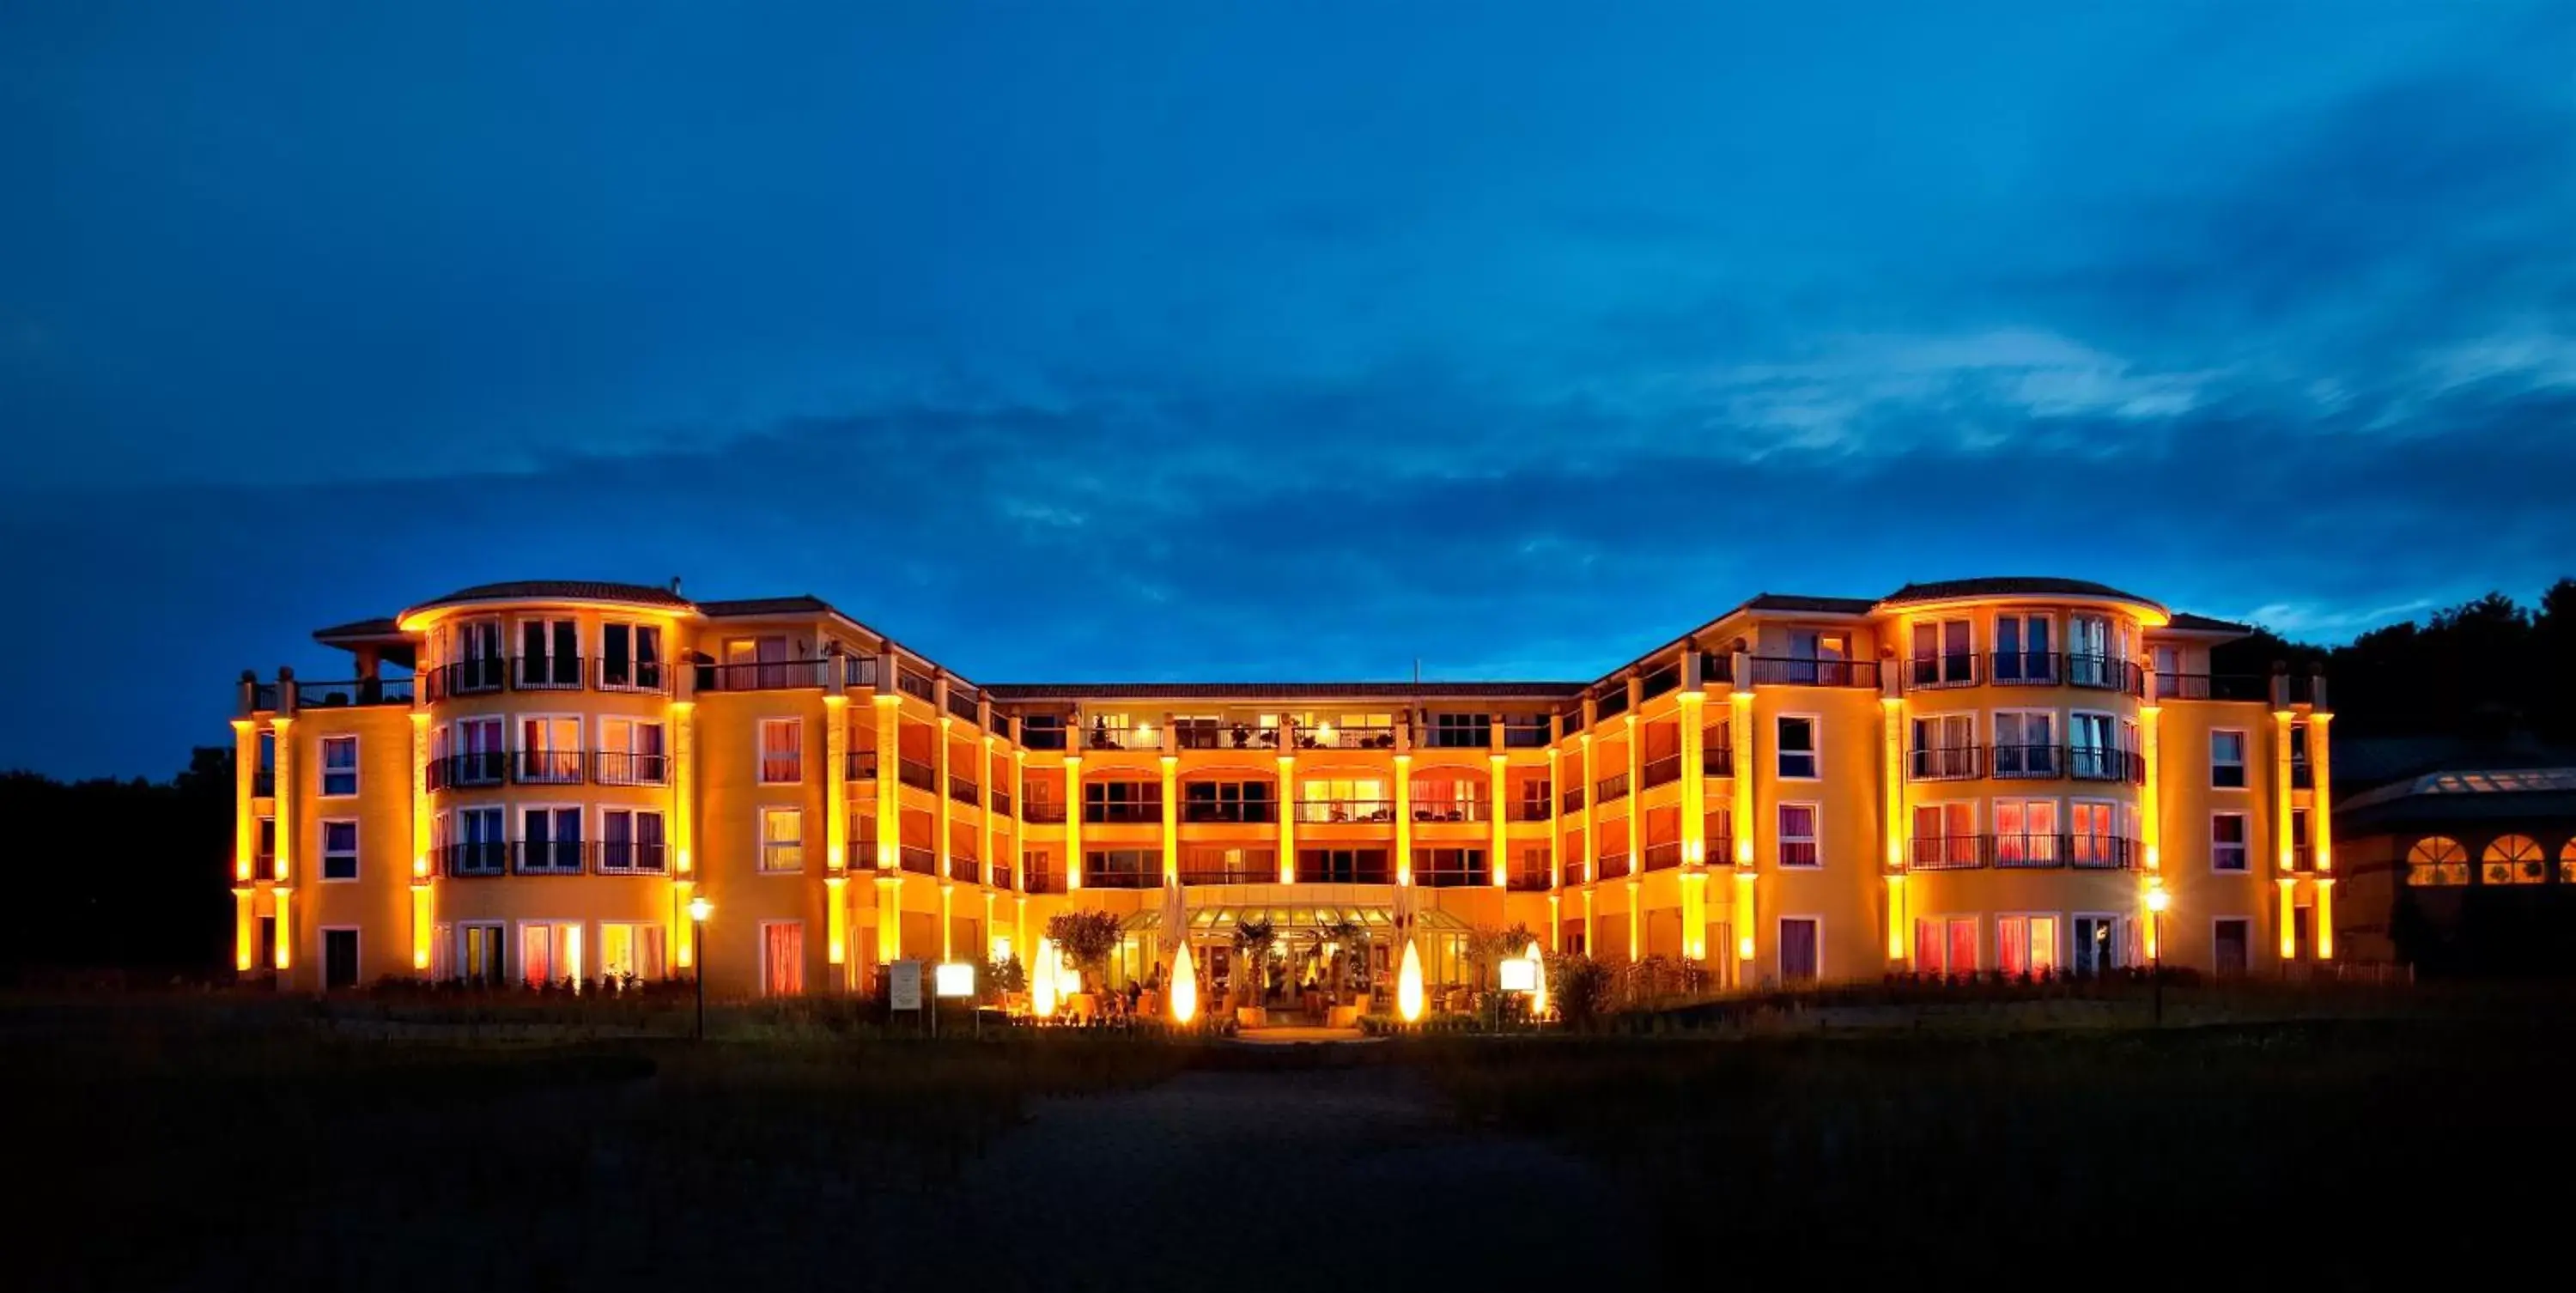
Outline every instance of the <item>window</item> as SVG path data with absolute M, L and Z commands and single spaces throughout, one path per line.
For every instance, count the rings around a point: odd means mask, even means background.
M 1911 751 L 1910 774 L 1915 780 L 1941 780 L 1974 777 L 1977 772 L 1975 757 L 1975 716 L 1970 714 L 1936 714 L 1916 717 L 1911 722 Z
M 1840 632 L 1826 632 L 1809 629 L 1791 629 L 1790 634 L 1790 663 L 1788 667 L 1788 681 L 1795 684 L 1840 686 L 1850 684 L 1848 636 Z
M 522 872 L 572 874 L 582 869 L 582 811 L 573 807 L 528 807 L 523 810 L 523 829 L 519 867 Z
M 1817 744 L 1818 722 L 1813 716 L 1783 715 L 1776 720 L 1777 746 L 1777 776 L 1784 779 L 1817 779 L 1819 766 Z
M 2489 843 L 2482 856 L 2481 882 L 2487 885 L 2535 884 L 2544 882 L 2548 875 L 2544 852 L 2532 837 L 2510 833 Z
M 1300 787 L 1299 821 L 1317 823 L 1391 821 L 1393 816 L 1384 781 L 1371 778 L 1354 779 L 1317 779 L 1303 782 Z
M 2120 729 L 2114 716 L 2104 713 L 2078 711 L 2069 716 L 2069 762 L 2071 775 L 2079 779 L 2098 780 L 2126 780 L 2130 775 L 2117 738 Z
M 2136 807 L 2097 801 L 2076 801 L 2069 805 L 2069 841 L 2071 862 L 2077 867 L 2124 868 L 2131 864 L 2132 841 L 2138 837 L 2138 820 Z
M 759 809 L 760 845 L 760 869 L 765 872 L 786 873 L 802 871 L 801 808 L 772 806 Z
M 2251 921 L 2247 917 L 2222 917 L 2213 920 L 2213 967 L 2219 977 L 2242 977 L 2250 971 Z
M 659 625 L 608 622 L 602 628 L 601 685 L 607 688 L 646 690 L 660 690 L 663 686 Z
M 455 925 L 456 946 L 454 969 L 457 976 L 469 982 L 487 985 L 499 985 L 507 979 L 504 964 L 505 930 L 500 922 L 468 922 Z
M 1818 830 L 1819 813 L 1817 805 L 1810 803 L 1783 803 L 1778 806 L 1777 864 L 1784 868 L 1818 868 L 1821 864 Z
M 2468 854 L 2457 840 L 2442 836 L 2434 836 L 2418 840 L 2411 846 L 2407 855 L 2406 884 L 2420 887 L 2442 887 L 2463 886 L 2469 883 Z
M 1434 747 L 1449 748 L 1485 748 L 1490 745 L 1492 717 L 1487 714 L 1438 713 L 1433 715 L 1430 744 Z
M 528 921 L 520 925 L 521 982 L 531 985 L 579 981 L 582 977 L 581 926 L 578 922 Z
M 1998 968 L 2007 975 L 2041 975 L 2053 972 L 2058 964 L 2057 932 L 2058 920 L 2053 916 L 1997 916 Z
M 2054 680 L 2056 672 L 2051 640 L 2053 620 L 2045 614 L 2000 614 L 1995 621 L 1995 640 L 1992 679 L 1998 683 L 2046 683 Z
M 1184 784 L 1181 820 L 1187 822 L 1224 822 L 1267 823 L 1275 820 L 1271 783 L 1266 781 L 1246 782 L 1193 781 Z
M 801 719 L 763 719 L 759 725 L 760 747 L 759 781 L 764 784 L 793 784 L 801 781 Z
M 761 944 L 761 990 L 765 996 L 793 996 L 802 994 L 804 959 L 803 923 L 799 921 L 763 921 L 760 926 Z
M 359 739 L 356 735 L 325 736 L 320 743 L 320 794 L 325 797 L 355 796 L 359 791 Z
M 356 927 L 326 927 L 322 929 L 324 971 L 324 986 L 326 990 L 355 989 L 360 982 L 359 931 Z
M 1995 741 L 1991 753 L 1992 776 L 2002 779 L 2055 777 L 2058 771 L 2054 711 L 1998 711 L 1994 720 Z
M 1999 799 L 1994 803 L 1995 861 L 1999 867 L 2050 867 L 2058 864 L 2058 801 L 2051 799 Z
M 2245 788 L 2247 784 L 2247 735 L 2244 731 L 2222 729 L 2212 731 L 2210 745 L 2211 785 L 2215 788 L 2226 789 Z
M 321 823 L 321 878 L 325 881 L 354 881 L 358 879 L 358 823 L 354 820 L 326 820 Z
M 1161 789 L 1159 781 L 1086 781 L 1083 786 L 1084 798 L 1084 822 L 1095 823 L 1158 824 L 1161 820 Z
M 2070 618 L 2068 629 L 2068 681 L 2080 686 L 2103 687 L 2119 685 L 2125 681 L 2120 665 L 2127 663 L 2126 625 L 2115 625 L 2106 617 L 2095 615 L 2077 615 Z
M 1519 804 L 1515 819 L 1526 821 L 1544 821 L 1550 819 L 1553 790 L 1552 783 L 1544 778 L 1532 778 L 1521 781 Z
M 1963 975 L 1972 973 L 1977 969 L 1978 921 L 1972 917 L 1931 917 L 1917 919 L 1915 926 L 1914 967 L 1915 973 L 1935 975 Z
M 2219 812 L 2212 815 L 2211 848 L 2211 863 L 2214 872 L 2243 873 L 2249 870 L 2249 846 L 2247 816 L 2240 812 Z
M 601 977 L 617 984 L 651 982 L 665 978 L 665 929 L 657 923 L 630 923 L 602 922 L 599 928 L 599 956 Z
M 581 719 L 576 716 L 524 716 L 520 720 L 520 746 L 518 780 L 532 784 L 578 784 L 582 773 Z
M 2160 679 L 2176 678 L 2181 672 L 2180 652 L 2177 648 L 2167 645 L 2152 647 L 2151 656 L 2152 667 Z M 2170 687 L 2162 688 L 2163 694 L 2175 694 Z
M 601 750 L 597 760 L 596 780 L 603 785 L 660 785 L 666 783 L 668 772 L 665 751 L 664 724 L 617 717 L 600 718 Z
M 600 868 L 603 872 L 660 874 L 665 870 L 665 844 L 663 815 L 659 810 L 617 809 L 602 809 L 602 852 Z
M 504 869 L 507 846 L 504 831 L 504 811 L 499 805 L 461 809 L 454 815 L 455 833 L 450 842 L 454 852 L 450 873 L 474 875 L 499 875 Z
M 1302 883 L 1388 883 L 1392 878 L 1386 850 L 1365 848 L 1301 849 L 1297 853 L 1297 880 Z
M 460 720 L 456 725 L 450 785 L 497 785 L 505 778 L 506 762 L 503 721 L 498 715 Z
M 525 688 L 579 688 L 582 674 L 577 622 L 571 619 L 531 619 L 519 621 L 520 649 L 516 685 Z
M 1484 796 L 1490 783 L 1485 779 L 1474 779 L 1453 774 L 1442 778 L 1416 778 L 1412 781 L 1410 806 L 1415 822 L 1468 822 L 1489 820 L 1484 808 Z
M 259 818 L 256 837 L 257 856 L 264 870 L 275 861 L 277 830 L 275 816 L 264 815 Z
M 1911 686 L 1918 688 L 1970 685 L 1975 681 L 1972 629 L 1967 619 L 1917 621 L 1911 628 L 1909 672 Z
M 1953 869 L 1973 866 L 1977 862 L 1974 805 L 1969 803 L 1917 804 L 1913 810 L 1913 837 L 1909 852 L 1909 865 L 1921 869 Z
M 456 625 L 451 648 L 455 677 L 452 690 L 463 693 L 495 690 L 503 685 L 504 671 L 501 622 L 496 618 L 461 620 Z
M 2070 967 L 2078 975 L 2099 976 L 2126 966 L 2128 958 L 2121 918 L 2115 915 L 2076 915 L 2072 921 L 2072 941 Z
M 1782 917 L 1779 923 L 1779 978 L 1784 986 L 1811 985 L 1820 980 L 1821 960 L 1821 921 L 1813 917 Z

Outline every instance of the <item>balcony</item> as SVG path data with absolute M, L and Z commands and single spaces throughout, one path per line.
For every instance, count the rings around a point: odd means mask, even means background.
M 499 657 L 483 657 L 453 662 L 439 666 L 428 673 L 428 698 L 432 703 L 449 697 L 488 694 L 503 690 L 507 666 Z
M 926 847 L 905 845 L 898 848 L 898 863 L 900 871 L 932 877 L 938 876 L 937 858 L 933 850 Z
M 2083 870 L 2129 870 L 2135 868 L 2142 853 L 2142 845 L 2136 839 L 2102 835 L 2077 834 L 2065 837 L 2065 851 L 2072 868 Z
M 551 841 L 515 841 L 510 844 L 513 873 L 523 875 L 578 875 L 583 871 L 587 850 L 585 842 L 578 840 L 555 840 Z
M 981 883 L 981 865 L 978 859 L 972 856 L 960 855 L 952 855 L 948 863 L 948 880 L 959 883 Z
M 1545 717 L 1531 718 L 1506 718 L 1503 727 L 1503 746 L 1508 749 L 1544 749 L 1550 742 L 1549 722 Z
M 1060 803 L 1046 800 L 1033 800 L 1024 805 L 1020 816 L 1023 821 L 1033 824 L 1063 824 L 1067 817 L 1066 806 Z
M 1365 725 L 1341 726 L 1330 724 L 1320 724 L 1313 727 L 1298 727 L 1294 738 L 1299 749 L 1392 749 L 1396 743 L 1395 728 L 1391 725 Z
M 1391 865 L 1383 855 L 1360 858 L 1317 856 L 1301 852 L 1294 870 L 1296 882 L 1310 884 L 1319 883 L 1385 885 L 1392 884 L 1394 879 Z
M 1467 723 L 1440 724 L 1435 715 L 1435 722 L 1423 732 L 1426 748 L 1457 749 L 1489 749 L 1492 741 L 1490 719 Z
M 604 842 L 598 846 L 599 871 L 604 874 L 662 875 L 666 872 L 668 847 L 662 843 Z
M 1297 805 L 1297 822 L 1313 824 L 1349 824 L 1390 823 L 1394 821 L 1394 807 L 1392 801 L 1380 799 L 1301 800 Z
M 1162 738 L 1159 731 L 1153 728 L 1113 727 L 1101 722 L 1096 723 L 1084 733 L 1084 749 L 1104 751 L 1122 750 L 1143 751 L 1160 751 Z
M 980 727 L 981 721 L 980 706 L 973 692 L 952 686 L 946 694 L 946 708 L 949 715 L 968 724 Z
M 1417 852 L 1412 872 L 1413 883 L 1419 887 L 1438 888 L 1487 886 L 1491 883 L 1491 872 L 1480 855 L 1460 850 L 1440 850 L 1433 853 Z
M 1974 745 L 1915 748 L 1908 753 L 1908 780 L 1918 782 L 1974 779 L 1979 776 L 1982 763 L 1980 748 Z
M 1543 822 L 1552 819 L 1552 796 L 1542 795 L 1538 798 L 1523 798 L 1511 804 L 1508 819 L 1513 822 Z
M 1703 777 L 1730 777 L 1734 775 L 1735 769 L 1731 745 L 1703 747 Z
M 1560 795 L 1561 813 L 1570 815 L 1585 808 L 1585 789 L 1579 785 L 1566 787 Z
M 987 798 L 987 810 L 995 815 L 1006 818 L 1013 815 L 1013 797 L 1008 790 L 996 787 L 989 791 Z
M 1916 655 L 1906 662 L 1906 691 L 1917 691 L 1976 686 L 1980 683 L 1979 657 L 1974 652 L 1948 652 L 1934 655 Z
M 1632 861 L 1631 854 L 1624 850 L 1603 853 L 1599 859 L 1599 879 L 1606 880 L 1622 878 L 1630 874 Z
M 268 713 L 278 710 L 281 704 L 281 689 L 279 684 L 274 682 L 253 683 L 251 704 L 253 712 Z
M 1940 871 L 1991 868 L 2013 870 L 2127 870 L 2135 868 L 2141 847 L 2137 840 L 2102 834 L 2038 834 L 1918 836 L 1907 841 L 1908 869 L 1915 871 Z
M 1876 661 L 1840 660 L 1757 656 L 1749 659 L 1750 682 L 1757 685 L 1768 684 L 1876 689 L 1879 683 L 1879 667 Z
M 1907 869 L 1914 871 L 1942 871 L 1977 869 L 1985 867 L 1990 854 L 1987 837 L 1971 834 L 1911 836 L 1906 843 Z
M 1106 853 L 1095 853 L 1086 858 L 1083 881 L 1085 888 L 1102 889 L 1150 889 L 1162 887 L 1159 856 L 1141 852 L 1117 851 Z
M 1047 866 L 1033 865 L 1028 868 L 1026 879 L 1026 892 L 1033 894 L 1062 894 L 1066 892 L 1064 875 Z
M 1640 853 L 1641 871 L 1648 872 L 1678 867 L 1681 862 L 1681 848 L 1678 842 L 1649 843 Z
M 1162 805 L 1159 800 L 1097 801 L 1085 803 L 1083 821 L 1090 824 L 1159 825 L 1162 819 Z
M 668 783 L 668 757 L 661 754 L 643 754 L 615 751 L 598 751 L 591 755 L 593 781 L 602 786 L 661 786 Z
M 1277 727 L 1241 722 L 1228 724 L 1205 720 L 1174 725 L 1173 733 L 1177 748 L 1188 750 L 1277 750 L 1281 736 Z
M 971 806 L 979 806 L 981 801 L 979 784 L 971 779 L 952 773 L 948 781 L 948 796 L 952 801 Z
M 1615 685 L 1595 699 L 1595 721 L 1608 719 L 1625 712 L 1629 703 L 1628 694 L 1624 685 Z
M 1985 837 L 1989 863 L 1997 869 L 2060 869 L 2066 865 L 2068 856 L 2064 837 L 2052 834 L 2024 834 L 1996 834 Z
M 828 657 L 789 661 L 745 662 L 696 665 L 698 690 L 708 692 L 744 692 L 823 688 L 827 685 L 832 661 Z
M 601 658 L 597 662 L 594 685 L 600 691 L 656 694 L 668 692 L 671 684 L 671 670 L 660 661 Z
M 2057 654 L 2045 651 L 1995 651 L 1987 656 L 1987 676 L 1994 686 L 2055 686 L 2061 679 Z
M 2142 784 L 2145 777 L 2145 764 L 2142 755 L 2134 751 L 2084 746 L 2072 746 L 2067 749 L 2065 764 L 2069 774 L 2075 780 L 2086 781 Z
M 2067 685 L 2081 688 L 2120 691 L 2133 695 L 2142 695 L 2144 690 L 2144 669 L 2135 662 L 2106 655 L 2071 653 L 2064 658 Z
M 297 682 L 296 691 L 299 708 L 321 708 L 392 705 L 409 707 L 414 697 L 414 680 L 406 677 L 390 679 L 365 679 L 337 682 Z
M 1641 682 L 1639 692 L 1641 701 L 1654 699 L 1673 691 L 1679 687 L 1681 673 L 1679 664 L 1674 662 L 1646 676 Z
M 512 689 L 519 691 L 578 691 L 584 686 L 585 662 L 581 656 L 522 656 L 512 658 L 510 676 Z
M 1236 801 L 1184 801 L 1181 805 L 1179 821 L 1191 824 L 1225 823 L 1260 824 L 1277 822 L 1277 805 L 1269 800 Z
M 501 785 L 506 781 L 509 768 L 509 756 L 503 751 L 486 751 L 452 755 L 432 761 L 425 769 L 428 789 L 434 791 L 463 788 L 492 787 Z
M 843 675 L 845 687 L 853 689 L 863 688 L 874 689 L 879 686 L 881 677 L 878 658 L 873 656 L 849 656 L 843 658 Z
M 995 889 L 1008 891 L 1014 888 L 1014 869 L 1007 863 L 997 863 L 991 868 L 990 885 Z
M 1641 789 L 1648 789 L 1680 780 L 1682 759 L 1679 752 L 1643 762 L 1640 769 L 1639 780 Z
M 1536 867 L 1517 866 L 1507 874 L 1507 888 L 1510 892 L 1529 893 L 1543 893 L 1552 889 L 1552 875 L 1547 865 L 1543 863 Z
M 845 779 L 851 782 L 874 782 L 879 776 L 879 762 L 878 751 L 874 749 L 849 750 L 845 756 Z
M 1733 653 L 1725 652 L 1702 652 L 1699 657 L 1700 669 L 1700 680 L 1703 686 L 1732 683 Z
M 1021 744 L 1029 750 L 1060 751 L 1066 749 L 1066 730 L 1060 726 L 1039 724 L 1034 719 L 1024 723 L 1021 732 Z
M 2267 702 L 2270 698 L 2269 678 L 2264 675 L 2216 675 L 2204 673 L 2157 674 L 2156 694 L 2158 699 L 2237 701 Z
M 1624 798 L 1631 792 L 1627 773 L 1621 772 L 1599 779 L 1595 785 L 1595 801 L 1605 805 Z
M 927 762 L 908 758 L 898 759 L 898 780 L 902 785 L 936 794 L 939 788 L 938 776 L 935 769 Z
M 1411 806 L 1412 820 L 1417 823 L 1475 823 L 1490 822 L 1491 816 L 1488 805 L 1482 801 L 1453 800 L 1433 803 L 1416 803 Z
M 1221 863 L 1193 863 L 1184 858 L 1179 871 L 1181 883 L 1185 886 L 1276 883 L 1280 877 L 1275 860 L 1257 862 L 1248 860 L 1231 864 Z
M 506 872 L 511 847 L 501 841 L 453 844 L 433 850 L 439 874 L 452 877 L 500 876 Z
M 1996 780 L 2053 780 L 2064 776 L 2066 766 L 2056 745 L 2000 744 L 1989 748 L 1990 777 Z
M 523 785 L 579 785 L 584 779 L 584 757 L 580 751 L 541 750 L 537 751 L 522 750 L 511 753 L 512 782 Z
M 897 671 L 897 689 L 901 693 L 929 703 L 936 703 L 936 688 L 931 678 L 912 669 L 899 667 Z

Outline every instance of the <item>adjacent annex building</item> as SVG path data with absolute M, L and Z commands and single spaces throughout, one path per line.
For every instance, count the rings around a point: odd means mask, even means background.
M 237 967 L 303 990 L 411 976 L 496 982 L 706 977 L 722 993 L 802 994 L 862 990 L 895 958 L 978 960 L 1032 945 L 1049 914 L 1073 904 L 1121 913 L 1131 934 L 1117 973 L 1135 973 L 1185 937 L 1220 980 L 1234 919 L 1409 930 L 1434 982 L 1459 978 L 1467 930 L 1525 924 L 1561 950 L 1703 962 L 1728 986 L 1794 985 L 1915 974 L 2094 972 L 2161 958 L 2217 975 L 2334 958 L 2328 727 L 2320 678 L 2213 676 L 2209 649 L 2246 631 L 2087 581 L 2009 577 L 1911 585 L 1880 599 L 1761 595 L 1590 682 L 974 683 L 813 597 L 697 602 L 671 588 L 562 580 L 477 586 L 314 635 L 353 658 L 348 681 L 242 677 L 238 712 Z M 700 895 L 716 908 L 701 949 L 685 909 Z

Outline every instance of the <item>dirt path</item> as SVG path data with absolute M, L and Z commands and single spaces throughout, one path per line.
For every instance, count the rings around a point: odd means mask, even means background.
M 1391 1065 L 1192 1072 L 1147 1091 L 1049 1103 L 969 1168 L 956 1197 L 924 1222 L 916 1271 L 974 1289 L 1301 1289 L 1384 1286 L 1428 1278 L 1443 1287 L 1621 1286 L 1597 1282 L 1645 1272 L 1645 1250 L 1607 1180 L 1586 1164 L 1529 1141 L 1468 1133 L 1456 1126 L 1417 1077 Z

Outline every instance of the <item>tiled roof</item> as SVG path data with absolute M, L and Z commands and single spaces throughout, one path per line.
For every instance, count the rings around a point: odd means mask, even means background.
M 312 635 L 318 641 L 329 642 L 338 640 L 378 638 L 399 636 L 400 632 L 397 621 L 389 616 L 356 621 L 315 630 Z
M 508 600 L 570 600 L 613 601 L 684 608 L 692 607 L 692 603 L 667 587 L 586 580 L 535 580 L 494 583 L 469 587 L 423 603 L 412 609 L 422 609 L 464 602 Z
M 1293 683 L 1271 682 L 1235 683 L 1190 683 L 1146 682 L 1128 683 L 989 684 L 982 689 L 996 700 L 1161 699 L 1235 698 L 1304 699 L 1441 697 L 1568 699 L 1578 696 L 1587 684 L 1570 682 L 1424 682 L 1419 684 L 1394 682 Z
M 2095 582 L 2053 577 L 1990 577 L 1909 583 L 1880 601 L 1879 605 L 1897 605 L 1964 597 L 2007 596 L 2075 596 L 2109 598 L 2151 606 L 2160 604 Z
M 1738 608 L 1744 610 L 1850 615 L 1867 614 L 1876 605 L 1871 599 L 1778 594 L 1765 592 L 1749 599 Z
M 707 616 L 716 618 L 824 613 L 838 613 L 828 603 L 810 595 L 700 602 L 697 608 Z
M 2247 633 L 2252 632 L 2252 626 L 2246 624 L 2184 612 L 2175 612 L 2170 618 L 2168 627 L 2178 630 Z

